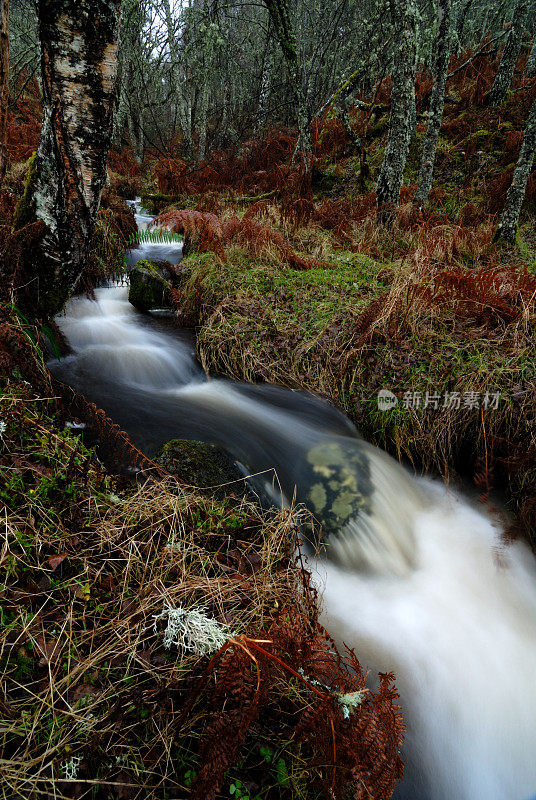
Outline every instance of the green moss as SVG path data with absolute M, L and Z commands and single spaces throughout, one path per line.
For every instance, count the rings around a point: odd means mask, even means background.
M 158 460 L 163 466 L 183 483 L 201 489 L 210 489 L 213 494 L 220 496 L 243 489 L 244 485 L 241 473 L 233 460 L 224 450 L 212 444 L 188 440 L 172 440 L 163 446 Z
M 212 254 L 192 254 L 183 261 L 187 276 L 182 285 L 186 303 L 194 304 L 200 295 L 209 307 L 224 300 L 229 311 L 234 304 L 236 322 L 243 314 L 242 309 L 250 303 L 254 321 L 253 325 L 301 339 L 320 336 L 333 322 L 346 314 L 353 315 L 371 299 L 385 290 L 383 282 L 377 279 L 378 272 L 386 266 L 366 256 L 340 250 L 329 266 L 303 271 L 297 271 L 274 263 L 268 259 L 251 257 L 237 247 L 228 251 L 228 260 L 224 263 L 215 260 Z M 238 333 L 250 334 L 253 328 L 249 324 L 247 330 L 236 329 Z
M 163 269 L 145 260 L 137 263 L 130 273 L 129 302 L 136 308 L 142 311 L 170 306 L 169 293 L 171 286 L 170 282 Z
M 34 189 L 37 176 L 37 154 L 35 151 L 28 161 L 23 194 L 18 203 L 15 209 L 13 221 L 13 229 L 18 230 L 28 224 L 36 221 Z
M 389 115 L 383 115 L 378 121 L 370 126 L 367 130 L 366 141 L 369 142 L 379 138 L 385 133 L 387 132 L 389 125 Z

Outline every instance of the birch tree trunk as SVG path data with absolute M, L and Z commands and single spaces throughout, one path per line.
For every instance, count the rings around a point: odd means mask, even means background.
M 519 154 L 512 181 L 507 193 L 505 204 L 494 239 L 514 243 L 517 227 L 529 177 L 531 172 L 536 150 L 536 101 L 534 101 L 527 121 Z
M 534 77 L 536 74 L 536 36 L 532 43 L 528 59 L 525 68 L 525 75 L 530 78 Z
M 423 148 L 415 202 L 420 207 L 426 207 L 431 187 L 438 140 L 443 114 L 450 50 L 450 34 L 451 0 L 438 0 L 437 12 L 438 16 L 437 42 L 434 75 L 434 83 L 430 99 L 429 118 Z
M 504 101 L 511 84 L 516 63 L 521 48 L 528 7 L 528 0 L 517 0 L 513 13 L 511 25 L 504 47 L 498 70 L 491 89 L 485 98 L 485 105 L 498 105 Z
M 268 104 L 273 77 L 274 68 L 273 55 L 269 39 L 266 48 L 266 54 L 263 62 L 255 121 L 255 133 L 262 132 L 266 124 Z
M 310 122 L 307 104 L 307 100 L 300 68 L 300 61 L 298 55 L 297 41 L 289 11 L 287 0 L 264 0 L 272 21 L 280 47 L 286 63 L 295 97 L 298 134 L 298 150 L 302 153 L 302 158 L 306 171 L 310 173 L 312 166 L 312 142 L 310 130 Z
M 416 10 L 414 0 L 392 0 L 391 5 L 392 16 L 399 45 L 395 53 L 392 74 L 393 87 L 391 95 L 391 107 L 388 138 L 382 166 L 377 183 L 377 206 L 378 220 L 383 223 L 391 222 L 394 210 L 398 206 L 410 141 L 412 108 L 414 104 L 415 81 L 416 25 Z
M 199 108 L 199 133 L 197 159 L 198 163 L 203 162 L 206 156 L 207 133 L 208 117 L 209 95 L 208 77 L 203 82 L 200 99 Z
M 7 112 L 9 96 L 9 87 L 8 83 L 9 75 L 9 0 L 0 0 L 0 188 L 2 187 L 7 165 L 7 149 L 6 144 L 7 122 Z
M 74 288 L 86 264 L 102 191 L 106 180 L 106 164 L 112 131 L 114 95 L 116 81 L 120 0 L 38 0 L 37 6 L 41 49 L 41 65 L 43 92 L 43 120 L 39 146 L 29 172 L 26 192 L 16 212 L 15 226 L 20 227 L 31 220 L 42 220 L 46 226 L 45 234 L 25 265 L 25 277 L 33 315 L 50 317 L 59 311 Z

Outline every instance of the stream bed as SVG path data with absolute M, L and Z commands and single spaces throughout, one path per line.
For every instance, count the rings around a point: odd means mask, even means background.
M 352 423 L 326 402 L 305 393 L 269 386 L 250 386 L 226 380 L 209 380 L 195 359 L 195 342 L 191 332 L 178 330 L 157 315 L 138 313 L 128 302 L 128 286 L 98 288 L 95 300 L 75 296 L 57 321 L 74 352 L 50 367 L 56 375 L 102 407 L 149 456 L 174 437 L 214 441 L 227 448 L 248 472 L 277 474 L 277 481 L 265 478 L 266 487 L 284 505 L 295 496 L 321 517 L 330 533 L 328 554 L 310 555 L 310 564 L 322 593 L 323 621 L 330 634 L 354 648 L 362 664 L 372 671 L 395 672 L 408 731 L 403 754 L 407 772 L 395 796 L 402 800 L 525 800 L 536 792 L 536 562 L 528 547 L 522 541 L 504 546 L 500 519 L 482 506 L 432 479 L 416 478 L 383 453 L 360 439 Z M 151 259 L 149 242 L 130 255 Z

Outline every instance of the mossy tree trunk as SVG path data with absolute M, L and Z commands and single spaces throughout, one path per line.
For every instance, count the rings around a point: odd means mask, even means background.
M 414 0 L 391 0 L 390 5 L 394 31 L 398 41 L 398 46 L 394 54 L 392 77 L 391 107 L 388 138 L 382 166 L 377 183 L 377 200 L 378 218 L 380 222 L 387 223 L 391 221 L 399 201 L 412 130 L 412 112 L 415 101 L 416 22 L 416 9 Z
M 525 76 L 531 78 L 536 75 L 536 35 L 533 39 L 531 47 L 525 68 Z
M 40 219 L 47 227 L 38 247 L 25 262 L 26 305 L 35 316 L 50 317 L 59 311 L 76 285 L 87 262 L 102 191 L 106 178 L 106 165 L 113 124 L 113 109 L 116 81 L 120 0 L 38 0 L 37 5 L 41 51 L 41 69 L 43 93 L 43 120 L 38 151 L 28 177 L 26 190 L 16 215 L 16 227 Z
M 511 84 L 515 67 L 522 43 L 528 7 L 528 0 L 517 0 L 514 7 L 511 25 L 504 47 L 499 67 L 492 86 L 489 92 L 485 97 L 485 104 L 489 106 L 498 105 L 505 100 Z
M 296 104 L 296 117 L 299 137 L 298 146 L 306 171 L 310 173 L 312 166 L 312 143 L 306 93 L 301 73 L 297 42 L 287 0 L 264 0 L 272 21 L 280 47 L 288 69 Z
M 426 134 L 424 141 L 415 203 L 421 207 L 426 206 L 431 187 L 438 140 L 443 114 L 450 49 L 451 0 L 438 0 L 437 9 L 437 18 L 438 22 L 434 76 L 434 83 L 430 99 L 429 116 Z
M 473 0 L 466 0 L 466 2 L 459 0 L 455 5 L 455 22 L 453 28 L 453 44 L 455 52 L 458 53 L 463 49 L 465 23 L 468 12 L 473 3 Z
M 525 128 L 519 155 L 512 181 L 507 193 L 504 207 L 495 236 L 495 240 L 503 240 L 509 243 L 514 242 L 520 214 L 526 191 L 527 183 L 531 172 L 536 150 L 536 101 L 534 101 Z
M 2 187 L 7 165 L 7 148 L 6 144 L 7 122 L 7 112 L 9 96 L 9 88 L 8 84 L 9 76 L 9 4 L 8 0 L 0 0 L 0 188 Z

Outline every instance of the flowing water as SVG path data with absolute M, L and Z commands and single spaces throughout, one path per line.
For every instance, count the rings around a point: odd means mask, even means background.
M 395 797 L 403 800 L 525 800 L 536 791 L 536 563 L 525 543 L 501 544 L 501 521 L 475 502 L 431 480 L 413 478 L 393 460 L 360 439 L 350 421 L 322 400 L 302 393 L 271 386 L 250 386 L 223 380 L 208 380 L 197 364 L 193 337 L 154 315 L 142 315 L 129 306 L 126 286 L 97 289 L 95 301 L 74 297 L 58 321 L 74 352 L 52 366 L 56 374 L 106 409 L 138 446 L 151 454 L 171 438 L 195 438 L 222 443 L 249 472 L 262 473 L 262 490 L 281 502 L 302 501 L 316 514 L 328 534 L 327 545 L 310 561 L 323 595 L 323 621 L 333 637 L 354 647 L 362 663 L 372 671 L 395 671 L 408 731 L 404 752 L 407 773 Z M 148 258 L 149 242 L 133 253 L 133 259 Z

